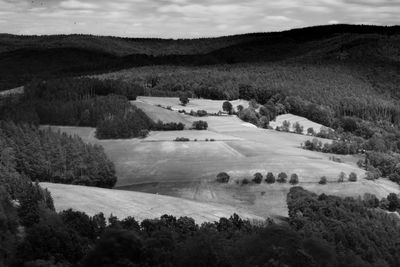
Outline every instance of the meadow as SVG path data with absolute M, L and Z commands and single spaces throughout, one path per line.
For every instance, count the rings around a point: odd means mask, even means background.
M 240 181 L 245 178 L 251 180 L 257 171 L 265 176 L 267 172 L 278 173 L 285 172 L 289 175 L 295 172 L 299 177 L 299 185 L 310 191 L 345 196 L 362 196 L 366 193 L 374 193 L 379 199 L 391 192 L 398 192 L 398 186 L 388 180 L 382 179 L 375 181 L 364 180 L 365 171 L 357 167 L 356 163 L 359 157 L 353 156 L 341 156 L 341 163 L 330 160 L 331 154 L 305 150 L 300 147 L 310 136 L 258 128 L 250 123 L 243 122 L 235 116 L 210 116 L 200 118 L 207 121 L 209 128 L 204 131 L 189 130 L 161 132 L 153 131 L 144 139 L 99 140 L 95 138 L 95 128 L 86 127 L 50 126 L 54 130 L 79 135 L 84 141 L 101 144 L 109 158 L 114 162 L 118 179 L 115 189 L 136 191 L 171 196 L 201 202 L 228 206 L 239 210 L 244 209 L 258 216 L 279 218 L 287 216 L 286 196 L 292 186 L 288 184 L 263 184 L 240 185 Z M 158 107 L 166 105 L 180 107 L 178 98 L 141 97 L 131 103 L 141 108 L 154 120 L 169 118 L 168 122 L 182 122 L 191 123 L 199 118 Z M 217 111 L 216 101 L 196 99 L 190 109 L 202 109 L 211 112 Z M 306 122 L 304 126 L 322 126 L 300 117 L 288 114 L 278 116 L 275 123 L 288 119 L 292 121 Z M 353 171 L 358 177 L 358 182 L 337 183 L 338 175 L 342 171 L 348 175 Z M 231 178 L 228 184 L 215 183 L 216 175 L 221 172 L 227 172 Z M 328 183 L 324 186 L 318 183 L 321 176 L 327 176 Z M 185 137 L 191 140 L 187 142 L 175 142 L 175 137 Z M 327 139 L 318 139 L 324 143 L 332 141 Z

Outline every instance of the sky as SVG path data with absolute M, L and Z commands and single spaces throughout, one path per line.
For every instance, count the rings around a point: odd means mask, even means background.
M 247 0 L 112 0 L 0 0 L 0 33 L 22 34 L 26 35 L 69 34 L 74 33 L 136 37 L 186 38 L 209 37 L 254 32 L 264 32 L 277 31 L 308 26 L 341 23 L 387 25 L 400 25 L 400 0 Z

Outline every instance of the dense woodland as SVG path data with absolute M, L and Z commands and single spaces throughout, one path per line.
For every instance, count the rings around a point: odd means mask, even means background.
M 113 187 L 117 180 L 113 163 L 106 156 L 101 146 L 88 144 L 84 143 L 78 136 L 70 136 L 66 134 L 56 133 L 49 130 L 40 130 L 34 126 L 26 124 L 15 124 L 11 122 L 0 121 L 0 142 L 1 160 L 2 168 L 22 176 L 27 176 L 33 181 L 45 181 L 58 183 L 73 184 L 111 188 Z M 14 179 L 5 177 L 2 179 Z

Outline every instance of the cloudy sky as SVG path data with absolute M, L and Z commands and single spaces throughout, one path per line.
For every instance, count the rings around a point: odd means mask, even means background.
M 274 31 L 306 26 L 334 23 L 345 23 L 389 25 L 400 24 L 400 0 L 229 0 L 93 0 L 0 0 L 0 33 L 27 34 L 84 33 L 92 34 L 137 37 L 163 37 L 182 38 L 215 36 L 251 32 Z

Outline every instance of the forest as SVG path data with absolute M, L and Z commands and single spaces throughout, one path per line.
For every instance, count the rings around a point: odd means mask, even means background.
M 77 136 L 70 136 L 66 134 L 57 133 L 50 130 L 39 130 L 36 126 L 25 124 L 16 124 L 12 122 L 8 122 L 0 121 L 0 141 L 1 161 L 2 167 L 7 171 L 19 176 L 27 177 L 33 181 L 44 181 L 57 183 L 72 184 L 110 188 L 114 186 L 117 180 L 115 172 L 114 164 L 108 159 L 101 146 L 97 145 L 86 144 Z M 6 175 L 1 177 L 1 181 L 10 179 L 11 183 L 14 178 Z

